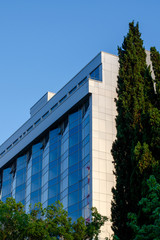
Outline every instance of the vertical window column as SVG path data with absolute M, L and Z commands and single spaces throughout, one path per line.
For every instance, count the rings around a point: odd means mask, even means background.
M 45 143 L 43 155 L 42 162 L 42 197 L 41 201 L 43 205 L 43 208 L 47 207 L 48 203 L 48 187 L 49 171 L 49 140 L 47 139 L 48 140 L 44 139 Z
M 12 179 L 12 175 L 11 170 L 12 170 L 10 166 L 9 168 L 7 168 L 3 170 L 2 185 L 2 201 L 4 201 L 5 202 L 7 197 L 11 197 L 11 193 Z
M 27 155 L 24 155 L 24 156 L 17 158 L 17 162 L 16 177 L 16 191 L 15 198 L 16 202 L 23 202 L 21 203 L 25 205 L 25 198 L 26 182 L 26 173 L 27 159 Z
M 89 101 L 85 103 L 82 109 L 83 111 L 82 133 L 82 167 L 83 165 L 82 172 L 82 200 L 83 198 L 82 205 L 82 216 L 88 221 L 90 220 L 90 216 L 91 200 L 91 191 L 90 186 L 91 188 L 91 184 L 90 171 L 91 173 L 90 164 L 90 124 L 89 105 Z
M 69 125 L 67 120 L 66 123 L 63 124 L 64 127 L 63 128 L 62 134 L 61 147 L 61 180 L 60 187 L 61 197 L 61 201 L 65 209 L 68 209 L 68 160 L 69 148 L 68 150 L 69 144 Z
M 61 152 L 61 129 L 59 128 L 57 128 L 49 132 L 49 166 L 48 191 L 48 205 L 49 205 L 60 199 L 60 170 Z
M 33 144 L 32 151 L 32 165 L 31 182 L 31 202 L 32 208 L 35 204 L 36 203 L 41 202 L 41 189 L 42 183 L 41 185 L 42 179 L 42 166 L 43 148 L 43 144 L 41 142 L 34 145 Z
M 69 115 L 69 167 L 68 186 L 68 210 L 69 216 L 71 216 L 73 221 L 74 221 L 79 217 L 81 216 L 81 199 L 82 201 L 81 184 L 82 172 L 81 168 L 82 146 L 81 148 L 82 131 L 82 127 L 81 123 L 82 119 L 82 111 L 78 110 L 72 114 Z
M 12 178 L 13 176 L 12 183 L 12 188 L 11 189 L 12 197 L 15 198 L 16 192 L 16 165 L 14 162 L 12 165 Z
M 31 201 L 30 202 L 31 198 L 31 181 L 32 165 L 32 154 L 30 157 L 28 154 L 28 158 L 26 172 L 26 202 L 25 209 L 28 214 L 30 210 L 30 206 L 29 208 Z

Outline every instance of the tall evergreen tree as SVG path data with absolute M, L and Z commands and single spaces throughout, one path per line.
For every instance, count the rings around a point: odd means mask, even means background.
M 159 110 L 160 108 L 160 54 L 156 49 L 155 47 L 151 47 L 150 51 L 151 53 L 151 59 L 154 73 L 155 77 L 155 81 L 156 97 L 157 97 L 156 101 L 156 105 Z
M 133 232 L 127 225 L 128 218 L 127 217 L 129 212 L 133 212 L 138 213 L 138 203 L 141 198 L 142 193 L 142 189 L 144 189 L 144 181 L 151 173 L 157 163 L 155 158 L 153 156 L 150 147 L 150 134 L 152 126 L 150 122 L 152 114 L 150 112 L 155 101 L 155 94 L 150 69 L 146 63 L 146 55 L 140 33 L 138 24 L 134 25 L 134 22 L 129 24 L 129 32 L 125 38 L 121 48 L 118 48 L 119 62 L 119 72 L 117 90 L 117 96 L 116 103 L 118 116 L 116 117 L 117 137 L 112 147 L 112 153 L 114 160 L 116 181 L 116 185 L 113 189 L 112 216 L 112 228 L 116 236 L 121 240 L 128 240 L 133 238 Z M 143 216 L 141 216 L 139 221 L 143 221 Z
M 150 126 L 151 131 L 150 138 L 150 144 L 152 153 L 157 164 L 155 169 L 154 167 L 153 175 L 154 174 L 159 184 L 160 182 L 160 53 L 155 49 L 157 48 L 153 47 L 150 49 L 151 53 L 151 58 L 154 75 L 154 83 L 155 93 L 154 104 L 150 107 L 149 111 L 149 115 L 150 119 L 149 120 L 151 127 Z

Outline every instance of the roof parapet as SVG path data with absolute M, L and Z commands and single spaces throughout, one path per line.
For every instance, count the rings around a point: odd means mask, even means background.
M 44 95 L 44 96 L 40 98 L 41 99 L 37 101 L 30 109 L 30 115 L 31 117 L 36 113 L 50 100 L 55 94 L 56 93 L 48 92 Z

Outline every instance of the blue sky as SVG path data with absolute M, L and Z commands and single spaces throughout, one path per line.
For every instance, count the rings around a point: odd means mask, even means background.
M 139 23 L 145 48 L 149 50 L 151 46 L 156 46 L 160 51 L 160 32 L 159 28 L 160 20 L 160 13 L 159 15 L 160 4 L 160 0 L 120 0 L 50 0 L 6 0 L 0 2 L 0 106 L 1 110 L 0 125 L 0 145 L 25 122 L 29 117 L 29 110 L 32 105 L 48 91 L 56 92 L 74 76 L 84 66 L 97 54 L 102 50 L 113 54 L 117 54 L 117 45 L 121 46 L 124 37 L 128 30 L 128 23 L 133 20 Z

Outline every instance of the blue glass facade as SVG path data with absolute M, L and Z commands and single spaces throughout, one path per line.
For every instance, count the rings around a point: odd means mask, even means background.
M 90 111 L 89 98 L 86 102 L 80 105 L 63 118 L 57 123 L 33 144 L 19 157 L 12 162 L 7 168 L 3 169 L 1 176 L 2 181 L 1 192 L 2 201 L 5 201 L 7 197 L 12 196 L 16 199 L 17 202 L 20 201 L 25 205 L 27 213 L 29 210 L 29 205 L 33 205 L 38 202 L 42 203 L 44 207 L 53 203 L 58 200 L 59 200 L 63 203 L 64 207 L 69 213 L 73 220 L 81 216 L 89 218 L 91 203 L 90 195 L 91 191 L 90 172 Z

